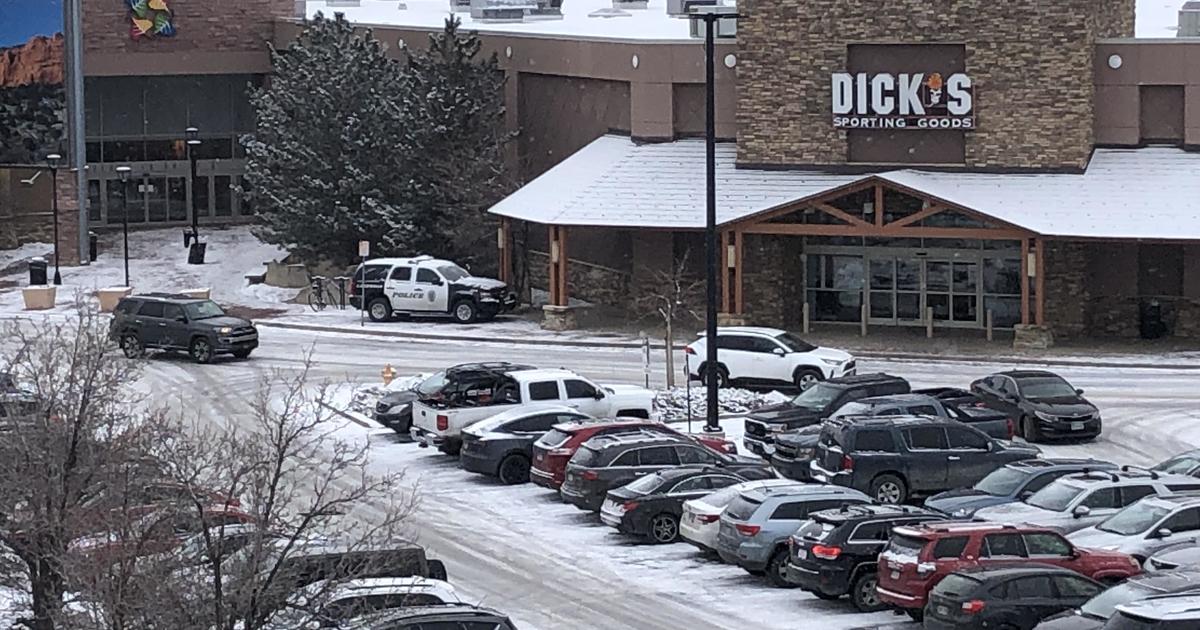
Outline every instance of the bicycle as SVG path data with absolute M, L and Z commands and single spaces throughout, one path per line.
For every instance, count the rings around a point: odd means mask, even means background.
M 340 303 L 332 285 L 326 277 L 314 275 L 310 277 L 310 283 L 308 299 L 308 304 L 313 311 L 317 312 L 321 311 L 330 306 L 338 307 Z

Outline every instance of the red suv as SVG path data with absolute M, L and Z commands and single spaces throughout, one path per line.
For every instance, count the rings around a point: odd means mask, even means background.
M 588 420 L 556 425 L 533 445 L 533 459 L 529 477 L 536 484 L 557 491 L 564 482 L 567 463 L 583 443 L 598 435 L 644 431 L 650 431 L 673 435 L 685 435 L 717 452 L 725 454 L 736 454 L 736 444 L 723 438 L 683 433 L 661 422 L 634 418 L 617 418 L 611 419 Z
M 929 592 L 944 576 L 964 568 L 1001 563 L 1037 563 L 1067 568 L 1100 582 L 1116 582 L 1141 572 L 1137 559 L 1125 554 L 1075 547 L 1056 531 L 1045 527 L 976 522 L 959 522 L 897 527 L 893 530 L 889 545 L 879 556 L 877 594 L 882 602 L 903 610 L 915 619 L 920 619 Z

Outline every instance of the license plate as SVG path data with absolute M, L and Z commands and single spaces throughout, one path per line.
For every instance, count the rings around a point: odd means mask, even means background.
M 795 554 L 798 559 L 807 559 L 808 553 L 806 549 L 801 547 L 796 549 L 796 554 Z
M 1079 431 L 1084 429 L 1084 422 L 1071 422 L 1071 430 L 1075 431 Z
M 937 608 L 937 612 L 939 615 L 948 616 L 949 610 L 947 606 L 938 605 Z
M 890 576 L 892 580 L 896 580 L 899 579 L 900 575 L 900 571 L 898 570 L 892 570 Z

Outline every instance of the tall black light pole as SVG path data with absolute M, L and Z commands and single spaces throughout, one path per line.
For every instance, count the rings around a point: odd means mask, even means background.
M 724 19 L 737 19 L 736 13 L 717 13 L 709 7 L 695 7 L 696 13 L 691 15 L 691 19 L 702 19 L 705 25 L 705 65 L 706 99 L 705 133 L 706 145 L 706 225 L 705 229 L 706 277 L 706 363 L 708 375 L 706 379 L 706 432 L 720 432 L 719 415 L 718 380 L 714 366 L 718 365 L 717 348 L 717 322 L 718 312 L 717 289 L 718 258 L 716 220 L 715 131 L 715 82 L 714 78 L 715 54 L 715 28 L 718 21 Z
M 124 287 L 130 287 L 128 235 L 128 182 L 131 170 L 131 167 L 124 165 L 115 169 L 119 175 L 122 183 L 122 217 L 123 239 L 124 277 Z
M 185 130 L 187 155 L 190 165 L 192 195 L 191 212 L 191 248 L 189 252 L 188 263 L 193 264 L 203 264 L 203 255 L 200 251 L 198 231 L 198 210 L 196 189 L 197 167 L 197 160 L 196 151 L 201 143 L 198 137 L 198 129 L 194 127 L 189 127 Z
M 57 286 L 62 284 L 62 280 L 60 272 L 59 229 L 58 195 L 57 180 L 57 172 L 61 164 L 62 156 L 56 153 L 46 155 L 47 166 L 51 172 L 52 176 L 52 202 L 53 224 L 55 270 L 53 278 L 53 284 Z

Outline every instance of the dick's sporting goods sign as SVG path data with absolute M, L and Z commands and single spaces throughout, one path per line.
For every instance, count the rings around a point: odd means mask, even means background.
M 934 72 L 893 74 L 887 73 L 836 73 L 832 75 L 831 87 L 833 123 L 835 127 L 849 129 L 910 129 L 917 130 L 940 129 L 970 130 L 975 128 L 972 81 L 966 73 L 955 73 L 947 76 Z

